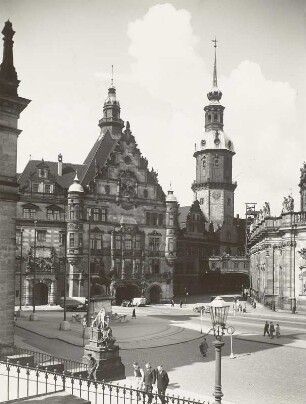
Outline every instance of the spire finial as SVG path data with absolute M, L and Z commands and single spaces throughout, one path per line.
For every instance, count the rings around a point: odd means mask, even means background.
M 17 88 L 19 83 L 13 61 L 13 43 L 14 45 L 13 37 L 15 33 L 12 27 L 12 23 L 8 20 L 5 25 L 2 31 L 4 44 L 3 51 L 3 58 L 2 62 L 0 66 L 0 92 L 12 95 L 17 95 Z
M 111 77 L 111 85 L 113 88 L 113 65 L 111 65 L 112 72 Z
M 214 40 L 211 41 L 214 43 L 215 53 L 214 67 L 213 76 L 213 87 L 217 87 L 217 70 L 216 53 L 217 43 L 216 36 Z

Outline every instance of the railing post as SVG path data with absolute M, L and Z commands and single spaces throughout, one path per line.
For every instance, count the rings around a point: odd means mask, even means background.
M 9 400 L 10 394 L 10 368 L 9 359 L 7 359 L 6 370 L 7 368 L 7 400 Z
M 19 398 L 19 394 L 20 382 L 20 363 L 18 360 L 17 365 L 17 399 Z

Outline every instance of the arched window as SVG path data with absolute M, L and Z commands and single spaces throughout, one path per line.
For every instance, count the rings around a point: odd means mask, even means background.
M 214 122 L 217 122 L 218 120 L 218 114 L 215 113 L 214 116 Z

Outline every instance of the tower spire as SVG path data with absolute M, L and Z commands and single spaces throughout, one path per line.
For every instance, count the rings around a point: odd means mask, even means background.
M 113 65 L 111 65 L 111 71 L 112 69 L 111 78 L 111 87 L 113 87 Z
M 13 37 L 15 33 L 12 27 L 12 23 L 8 20 L 5 25 L 2 31 L 4 44 L 3 51 L 3 59 L 0 68 L 0 91 L 7 94 L 12 95 L 17 95 L 17 89 L 19 82 L 13 61 Z
M 213 77 L 213 87 L 217 87 L 217 63 L 216 54 L 217 42 L 218 42 L 215 37 L 215 39 L 211 41 L 214 42 L 215 54 L 214 64 Z

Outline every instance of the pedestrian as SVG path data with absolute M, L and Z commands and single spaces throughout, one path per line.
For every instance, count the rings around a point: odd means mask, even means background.
M 264 327 L 264 332 L 263 336 L 265 336 L 267 334 L 269 336 L 270 336 L 269 331 L 269 325 L 268 321 L 266 321 Z
M 137 394 L 138 398 L 140 398 L 139 393 L 143 388 L 143 384 L 144 372 L 142 368 L 140 366 L 138 362 L 134 362 L 133 364 L 135 380 L 136 384 Z
M 165 404 L 165 394 L 167 387 L 169 383 L 169 378 L 167 373 L 163 368 L 163 366 L 159 365 L 157 368 L 156 376 L 157 384 L 158 395 L 162 404 Z
M 280 336 L 280 328 L 279 324 L 276 324 L 275 330 L 276 334 L 276 338 L 279 338 Z
M 135 307 L 132 312 L 132 319 L 136 319 L 136 314 Z
M 274 337 L 275 328 L 273 322 L 270 322 L 269 329 L 270 338 L 273 339 Z
M 154 369 L 152 369 L 150 362 L 146 363 L 144 373 L 143 379 L 144 389 L 144 397 L 145 399 L 145 394 L 147 394 L 148 398 L 147 404 L 151 404 L 152 402 L 153 396 L 152 392 L 153 388 L 153 384 L 155 384 L 156 380 L 156 373 Z
M 246 303 L 244 303 L 243 309 L 243 313 L 244 313 L 248 312 L 246 310 L 247 305 L 246 307 Z
M 174 301 L 175 300 L 171 299 L 171 307 L 174 307 Z
M 295 314 L 296 312 L 296 305 L 293 305 L 292 310 L 292 314 Z
M 95 358 L 93 357 L 91 353 L 88 353 L 87 358 L 88 356 L 88 377 L 89 381 L 91 379 L 96 380 L 96 376 L 97 362 Z
M 206 357 L 207 352 L 208 348 L 208 344 L 205 337 L 204 339 L 203 337 L 203 341 L 200 343 L 199 348 L 201 353 L 203 357 Z
M 180 300 L 180 307 L 181 309 L 183 305 L 183 301 L 181 300 Z

